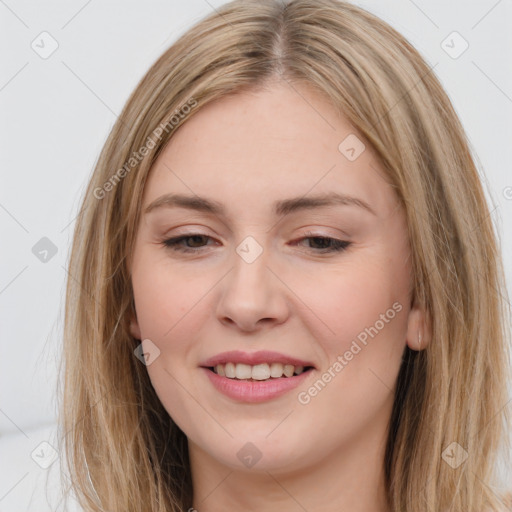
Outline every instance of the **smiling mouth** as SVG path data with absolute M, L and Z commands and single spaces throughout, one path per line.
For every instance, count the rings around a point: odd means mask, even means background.
M 272 363 L 265 363 L 254 365 L 228 362 L 224 364 L 219 364 L 213 367 L 206 368 L 221 377 L 235 380 L 254 381 L 264 381 L 285 378 L 289 378 L 297 376 L 312 370 L 313 366 L 295 366 L 290 364 Z

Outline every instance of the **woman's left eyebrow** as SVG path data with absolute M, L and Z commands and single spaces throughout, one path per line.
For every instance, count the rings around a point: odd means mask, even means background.
M 376 213 L 367 202 L 359 198 L 345 194 L 334 192 L 329 193 L 291 198 L 277 201 L 273 204 L 273 211 L 276 216 L 281 216 L 303 210 L 307 210 L 330 206 L 355 206 L 363 209 L 376 216 Z M 154 200 L 144 209 L 144 213 L 146 214 L 163 207 L 168 208 L 179 207 L 226 217 L 226 209 L 223 204 L 215 200 L 195 195 L 189 195 L 168 193 L 161 196 Z

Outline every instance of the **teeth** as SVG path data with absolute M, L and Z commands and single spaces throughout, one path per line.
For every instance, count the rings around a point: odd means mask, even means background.
M 229 363 L 216 365 L 214 370 L 218 375 L 233 379 L 246 380 L 251 379 L 260 381 L 272 378 L 291 377 L 294 375 L 300 375 L 304 370 L 304 366 L 296 366 L 289 364 L 284 365 L 280 363 L 271 363 L 270 365 L 266 363 L 259 364 L 252 366 L 247 364 L 227 362 Z
M 265 380 L 270 378 L 271 374 L 269 365 L 265 363 L 261 364 L 259 364 L 252 367 L 251 371 L 251 375 L 252 379 L 257 380 Z
M 236 364 L 235 367 L 235 375 L 237 379 L 250 379 L 252 376 L 252 369 L 250 365 L 244 364 Z
M 225 376 L 229 378 L 235 378 L 236 376 L 235 369 L 235 365 L 232 363 L 226 363 L 225 368 Z
M 280 363 L 272 363 L 270 366 L 270 376 L 274 378 L 277 378 L 282 377 L 283 373 L 283 365 Z
M 294 370 L 294 366 L 292 365 L 284 365 L 283 372 L 286 377 L 290 377 L 293 376 Z

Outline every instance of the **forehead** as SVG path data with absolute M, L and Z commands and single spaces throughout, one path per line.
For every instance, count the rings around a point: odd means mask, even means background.
M 162 193 L 170 192 L 212 197 L 225 204 L 233 215 L 241 215 L 250 208 L 253 213 L 282 198 L 334 192 L 357 196 L 383 211 L 393 207 L 395 199 L 374 152 L 344 117 L 336 114 L 329 100 L 307 86 L 278 83 L 267 90 L 231 95 L 211 103 L 197 111 L 175 133 L 154 164 L 147 182 L 144 197 L 145 207 Z

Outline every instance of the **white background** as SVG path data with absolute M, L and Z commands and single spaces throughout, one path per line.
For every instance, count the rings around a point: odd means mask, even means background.
M 70 1 L 0 0 L 0 44 L 3 51 L 0 69 L 0 165 L 1 173 L 0 202 L 1 247 L 0 256 L 0 336 L 2 347 L 0 362 L 0 511 L 56 510 L 56 504 L 45 505 L 41 483 L 48 473 L 31 459 L 30 454 L 42 441 L 51 441 L 55 427 L 56 401 L 56 370 L 60 352 L 64 289 L 69 248 L 79 200 L 105 140 L 127 98 L 147 69 L 191 24 L 225 2 L 200 0 L 177 1 L 75 0 Z M 445 87 L 468 134 L 478 164 L 485 177 L 492 218 L 501 237 L 509 290 L 512 279 L 512 70 L 512 2 L 508 0 L 451 1 L 437 0 L 364 0 L 353 2 L 371 11 L 399 30 L 423 55 Z M 453 58 L 441 47 L 444 40 L 456 30 L 470 46 L 459 58 Z M 58 42 L 58 49 L 44 60 L 31 47 L 45 30 Z M 31 250 L 42 237 L 48 237 L 58 249 L 56 255 L 43 264 Z M 461 40 L 447 41 L 459 50 Z

